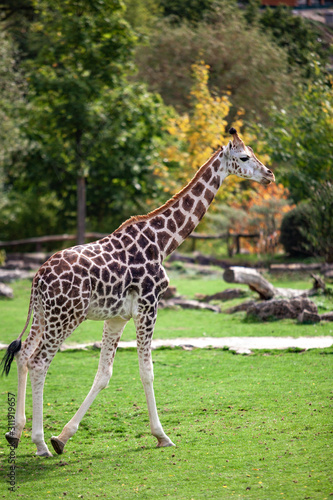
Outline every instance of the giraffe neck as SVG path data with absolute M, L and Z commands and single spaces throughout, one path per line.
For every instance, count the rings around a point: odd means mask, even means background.
M 157 242 L 162 260 L 177 248 L 189 235 L 197 226 L 207 211 L 224 179 L 228 174 L 228 167 L 227 162 L 223 154 L 223 149 L 220 149 L 201 167 L 191 181 L 177 194 L 164 205 L 153 212 L 144 217 L 152 231 L 155 233 Z

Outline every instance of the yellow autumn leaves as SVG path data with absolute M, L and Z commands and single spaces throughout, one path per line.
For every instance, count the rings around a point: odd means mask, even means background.
M 228 124 L 227 119 L 230 113 L 232 104 L 228 95 L 218 96 L 211 93 L 208 87 L 209 73 L 209 66 L 202 61 L 192 65 L 193 75 L 193 84 L 190 94 L 191 114 L 176 115 L 170 118 L 167 130 L 172 137 L 169 145 L 162 151 L 160 160 L 154 170 L 154 174 L 160 179 L 162 190 L 169 194 L 173 195 L 192 178 L 198 168 L 209 159 L 212 154 L 219 146 L 227 144 L 230 139 L 227 128 Z M 243 110 L 238 110 L 232 126 L 238 130 L 242 130 L 242 137 L 245 143 L 255 143 L 256 152 L 261 149 L 262 145 L 254 135 L 243 130 Z M 217 196 L 224 199 L 234 190 L 235 185 L 242 180 L 232 176 L 224 184 L 223 193 Z M 170 168 L 173 163 L 177 164 L 178 169 Z M 268 157 L 260 156 L 263 162 L 267 161 Z
M 169 119 L 167 130 L 171 137 L 168 146 L 162 150 L 160 157 L 154 166 L 154 174 L 157 178 L 161 189 L 166 195 L 171 196 L 178 192 L 190 180 L 201 165 L 205 163 L 216 149 L 222 145 L 226 145 L 230 139 L 228 123 L 232 106 L 229 95 L 218 96 L 211 93 L 208 86 L 210 67 L 201 61 L 192 65 L 193 75 L 193 84 L 190 94 L 191 112 L 180 115 L 175 114 Z M 241 184 L 243 180 L 235 176 L 230 176 L 223 182 L 223 188 L 218 193 L 211 208 L 213 212 L 222 204 L 226 203 L 230 206 L 248 211 L 255 205 L 269 208 L 269 218 L 279 215 L 279 224 L 283 213 L 290 208 L 286 202 L 288 191 L 281 185 L 273 185 L 268 188 L 262 188 L 258 185 Z M 243 109 L 232 113 L 235 117 L 232 123 L 233 127 L 240 131 L 245 144 L 252 145 L 256 154 L 264 164 L 268 164 L 270 156 L 261 153 L 265 148 L 265 143 L 258 138 L 255 134 L 244 129 L 243 116 Z M 276 235 L 276 227 L 272 230 L 267 223 L 268 217 L 260 216 L 258 222 L 258 230 L 264 233 L 267 238 L 272 231 Z M 276 198 L 277 204 L 268 201 Z M 283 211 L 278 200 L 283 201 Z M 205 219 L 201 226 L 206 226 Z

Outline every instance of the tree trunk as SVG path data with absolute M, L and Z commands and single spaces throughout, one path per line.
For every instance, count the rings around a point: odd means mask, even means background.
M 223 275 L 224 280 L 229 283 L 238 283 L 247 284 L 251 290 L 255 291 L 259 294 L 261 299 L 268 300 L 274 297 L 280 297 L 289 298 L 301 296 L 307 296 L 312 294 L 314 290 L 299 290 L 283 288 L 276 288 L 270 283 L 257 271 L 251 268 L 239 267 L 231 267 L 226 269 Z
M 226 269 L 223 275 L 223 279 L 229 283 L 234 283 L 247 284 L 253 290 L 258 292 L 261 298 L 267 300 L 273 297 L 275 293 L 275 290 L 273 286 L 255 270 L 253 269 L 241 267 L 231 267 Z
M 80 245 L 85 243 L 85 229 L 86 207 L 86 195 L 85 176 L 79 176 L 77 180 L 77 244 Z
M 84 169 L 82 163 L 81 145 L 82 131 L 77 129 L 75 134 L 76 152 L 76 157 L 77 181 L 77 244 L 80 245 L 85 243 L 85 230 L 86 208 L 86 185 L 85 180 Z

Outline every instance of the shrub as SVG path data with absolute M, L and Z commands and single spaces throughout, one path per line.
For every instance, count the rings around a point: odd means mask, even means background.
M 309 227 L 304 228 L 303 233 L 309 241 L 311 246 L 314 250 L 315 255 L 323 257 L 327 263 L 333 263 L 333 183 L 328 181 L 315 185 L 312 190 L 310 199 L 311 213 L 310 211 L 311 219 L 310 229 Z
M 311 207 L 309 203 L 302 202 L 293 209 L 285 214 L 282 221 L 281 227 L 280 242 L 283 246 L 286 253 L 292 256 L 308 256 L 314 253 L 309 240 L 305 234 L 310 230 L 311 224 Z

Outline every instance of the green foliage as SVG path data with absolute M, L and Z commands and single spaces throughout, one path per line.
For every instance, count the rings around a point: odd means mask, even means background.
M 3 0 L 0 4 L 0 21 L 2 29 L 6 32 L 12 35 L 13 38 L 19 49 L 18 58 L 23 59 L 27 56 L 29 49 L 27 41 L 27 34 L 29 30 L 29 26 L 35 17 L 34 0 Z
M 58 234 L 64 232 L 64 228 L 61 219 L 58 214 L 62 213 L 64 204 L 62 200 L 57 198 L 55 193 L 40 194 L 36 196 L 36 192 L 33 188 L 29 188 L 23 192 L 12 190 L 2 201 L 0 205 L 1 209 L 0 228 L 0 240 L 6 241 L 34 236 L 43 236 L 47 234 Z
M 284 248 L 285 252 L 291 256 L 304 256 L 313 255 L 313 249 L 311 250 L 309 239 L 306 235 L 311 227 L 311 213 L 312 209 L 310 204 L 304 202 L 299 204 L 293 209 L 284 215 L 281 226 L 281 230 L 280 241 Z
M 267 8 L 263 10 L 259 18 L 259 24 L 266 33 L 270 32 L 275 42 L 281 47 L 287 50 L 290 67 L 297 65 L 300 69 L 303 75 L 307 78 L 316 76 L 316 70 L 312 60 L 316 59 L 321 60 L 323 64 L 327 59 L 328 53 L 324 49 L 320 39 L 321 34 L 315 26 L 299 15 L 294 15 L 291 9 L 283 5 L 278 5 L 275 9 Z
M 128 83 L 126 76 L 132 67 L 132 51 L 136 38 L 124 19 L 121 2 L 100 1 L 56 2 L 40 1 L 36 3 L 35 15 L 28 34 L 29 56 L 21 66 L 28 80 L 27 105 L 29 109 L 20 132 L 25 134 L 26 148 L 12 151 L 4 165 L 4 186 L 9 195 L 6 211 L 9 216 L 2 227 L 7 238 L 25 234 L 32 225 L 26 223 L 29 216 L 37 224 L 31 234 L 48 233 L 58 228 L 61 232 L 75 228 L 77 177 L 85 177 L 87 189 L 87 210 L 91 229 L 110 231 L 135 211 L 146 209 L 145 200 L 155 195 L 155 185 L 151 180 L 150 165 L 163 135 L 163 123 L 167 112 L 160 98 L 149 93 L 141 83 Z M 38 217 L 31 214 L 31 200 L 36 197 L 36 206 L 45 208 L 45 214 Z M 18 208 L 18 200 L 22 200 L 22 209 Z
M 332 263 L 333 261 L 333 183 L 328 181 L 313 187 L 310 200 L 309 225 L 302 228 L 302 232 L 309 242 L 308 247 L 313 248 L 316 255 L 324 257 L 327 262 Z
M 192 65 L 202 58 L 211 69 L 209 77 L 210 89 L 220 94 L 230 91 L 232 103 L 236 109 L 244 108 L 248 119 L 267 119 L 266 105 L 273 100 L 278 104 L 286 101 L 293 90 L 293 79 L 298 78 L 294 75 L 290 76 L 286 53 L 272 42 L 270 36 L 263 33 L 255 26 L 249 27 L 237 7 L 224 4 L 213 15 L 196 24 L 182 23 L 174 25 L 166 21 L 160 21 L 152 31 L 147 46 L 140 47 L 137 52 L 137 62 L 139 69 L 137 78 L 148 82 L 150 90 L 159 92 L 166 103 L 174 105 L 181 112 L 189 109 L 188 97 L 192 84 Z
M 265 138 L 268 146 L 268 151 L 274 164 L 278 167 L 276 171 L 277 179 L 289 189 L 292 200 L 296 202 L 311 197 L 312 189 L 317 187 L 317 184 L 332 180 L 333 120 L 333 99 L 332 82 L 326 82 L 320 75 L 318 67 L 318 72 L 316 81 L 300 86 L 291 102 L 281 109 L 274 108 L 271 113 L 272 127 L 262 128 L 262 134 Z
M 20 114 L 24 106 L 24 93 L 26 90 L 22 76 L 16 65 L 17 51 L 15 45 L 9 36 L 0 29 L 0 84 L 1 88 L 0 99 L 0 187 L 3 181 L 3 170 L 4 164 L 18 148 L 24 148 L 24 142 L 20 130 L 23 120 Z
M 159 0 L 145 0 L 143 3 L 142 0 L 126 0 L 124 1 L 126 8 L 124 16 L 126 20 L 136 32 L 145 34 L 146 31 L 149 31 L 157 20 L 161 10 L 159 3 Z
M 167 17 L 171 17 L 171 22 L 178 23 L 185 20 L 192 22 L 200 22 L 206 14 L 213 11 L 216 6 L 215 0 L 159 0 L 162 11 L 163 16 Z

